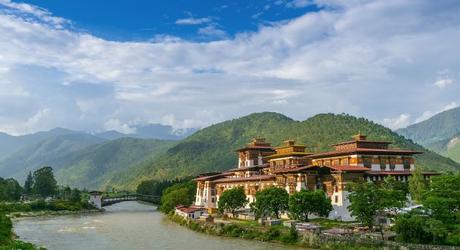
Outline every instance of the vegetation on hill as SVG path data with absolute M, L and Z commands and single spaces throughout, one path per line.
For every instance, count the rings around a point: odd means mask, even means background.
M 416 142 L 433 151 L 450 158 L 460 163 L 460 146 L 458 142 L 460 139 L 460 108 L 456 108 L 439 113 L 429 119 L 402 129 L 397 130 L 398 133 Z
M 56 166 L 58 162 L 66 156 L 92 145 L 103 142 L 104 140 L 91 135 L 76 132 L 72 133 L 57 135 L 52 135 L 38 142 L 29 144 L 15 153 L 9 156 L 0 162 L 0 175 L 12 177 L 22 181 L 28 172 L 34 170 L 43 165 L 49 165 Z
M 151 158 L 155 157 L 159 154 L 163 153 L 170 147 L 176 143 L 172 141 L 136 139 L 132 138 L 122 138 L 117 140 L 105 142 L 101 144 L 93 145 L 74 153 L 61 158 L 62 160 L 56 162 L 56 175 L 59 182 L 65 185 L 97 189 L 100 188 L 109 188 L 108 183 L 112 183 L 112 179 L 119 171 L 130 171 L 133 166 Z
M 380 125 L 366 119 L 344 114 L 337 115 L 333 114 L 320 114 L 301 122 L 277 113 L 266 112 L 252 114 L 241 118 L 227 121 L 205 128 L 199 131 L 170 148 L 166 152 L 141 163 L 134 167 L 118 174 L 112 180 L 111 185 L 118 185 L 134 190 L 141 181 L 151 179 L 157 180 L 179 178 L 196 175 L 200 173 L 226 170 L 236 166 L 237 158 L 234 150 L 243 146 L 255 137 L 264 137 L 274 145 L 278 145 L 287 139 L 294 139 L 299 143 L 305 143 L 310 152 L 319 152 L 331 150 L 330 144 L 342 141 L 350 140 L 351 136 L 359 132 L 367 134 L 369 139 L 392 141 L 392 147 L 406 148 L 424 152 L 424 154 L 416 156 L 416 164 L 424 169 L 444 171 L 460 171 L 460 164 L 436 154 Z
M 456 135 L 460 133 L 460 108 L 456 108 L 439 113 L 429 119 L 402 129 L 397 130 L 397 132 L 412 140 L 424 145 L 451 138 Z

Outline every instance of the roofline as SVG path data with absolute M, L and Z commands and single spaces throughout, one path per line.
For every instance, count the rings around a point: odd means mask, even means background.
M 377 141 L 373 140 L 375 141 L 367 140 L 349 140 L 351 141 L 340 142 L 335 144 L 331 144 L 331 146 L 337 146 L 347 144 L 359 142 L 368 142 L 372 143 L 387 144 L 391 144 L 394 142 L 386 141 Z

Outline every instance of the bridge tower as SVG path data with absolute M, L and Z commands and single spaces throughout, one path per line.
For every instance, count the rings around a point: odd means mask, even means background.
M 97 209 L 101 209 L 102 207 L 102 192 L 96 191 L 92 191 L 88 194 L 90 194 L 89 201 L 89 203 L 93 204 Z

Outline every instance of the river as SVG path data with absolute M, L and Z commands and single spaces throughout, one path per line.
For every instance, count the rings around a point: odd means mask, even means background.
M 157 211 L 153 206 L 136 202 L 123 202 L 106 207 L 106 212 L 99 214 L 25 218 L 18 220 L 14 222 L 14 230 L 21 240 L 33 243 L 39 246 L 43 246 L 50 250 L 91 249 L 97 250 L 102 249 L 164 249 L 211 250 L 266 249 L 274 250 L 288 248 L 282 245 L 253 241 L 213 236 L 194 232 L 186 228 L 173 223 L 166 219 L 164 215 Z

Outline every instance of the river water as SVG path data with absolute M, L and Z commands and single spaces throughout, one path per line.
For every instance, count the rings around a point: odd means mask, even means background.
M 43 246 L 50 250 L 91 249 L 97 250 L 102 249 L 172 249 L 205 250 L 271 249 L 286 249 L 286 246 L 261 242 L 212 236 L 194 232 L 186 228 L 173 223 L 166 219 L 164 215 L 156 211 L 153 206 L 136 202 L 123 202 L 106 207 L 106 212 L 100 214 L 26 218 L 14 222 L 14 230 L 21 240 L 33 243 L 39 246 Z

